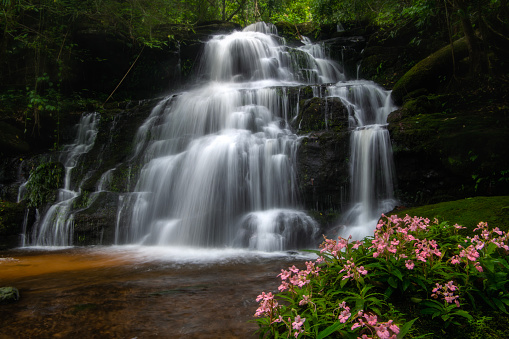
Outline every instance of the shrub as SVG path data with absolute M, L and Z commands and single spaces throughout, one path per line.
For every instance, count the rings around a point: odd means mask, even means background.
M 382 216 L 372 237 L 357 241 L 340 237 L 336 240 L 325 238 L 318 251 L 312 251 L 319 257 L 314 261 L 306 262 L 306 269 L 302 270 L 294 266 L 280 272 L 281 283 L 276 294 L 262 292 L 257 299 L 260 304 L 255 314 L 260 328 L 258 332 L 261 337 L 303 337 L 322 338 L 329 337 L 362 338 L 401 338 L 407 334 L 415 321 L 430 318 L 444 333 L 456 331 L 467 324 L 484 323 L 486 319 L 479 319 L 478 308 L 488 308 L 507 313 L 506 307 L 509 303 L 509 295 L 507 291 L 509 265 L 505 258 L 508 251 L 508 234 L 498 229 L 488 229 L 487 223 L 481 222 L 475 230 L 476 235 L 472 237 L 458 234 L 462 226 L 416 217 L 400 218 L 396 215 L 388 217 Z

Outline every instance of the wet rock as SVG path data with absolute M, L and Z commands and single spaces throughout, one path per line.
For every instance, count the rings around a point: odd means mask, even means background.
M 297 171 L 299 190 L 304 206 L 323 227 L 337 219 L 345 206 L 349 189 L 349 172 L 350 132 L 348 128 L 349 113 L 339 98 L 320 98 L 316 97 L 306 100 L 301 100 L 301 108 L 297 118 L 294 122 L 294 128 L 303 136 L 297 152 Z
M 345 130 L 348 126 L 349 113 L 347 109 L 339 98 L 323 98 L 315 97 L 307 100 L 301 100 L 301 108 L 298 115 L 293 124 L 293 126 L 300 134 L 312 131 L 320 131 L 327 130 L 340 132 Z
M 12 303 L 18 301 L 20 297 L 19 295 L 19 291 L 14 287 L 0 287 L 0 304 L 5 304 Z
M 80 202 L 88 206 L 74 213 L 74 245 L 86 245 L 109 244 L 114 243 L 115 229 L 117 212 L 119 200 L 119 194 L 111 192 L 99 192 L 88 194 L 85 200 L 82 193 Z

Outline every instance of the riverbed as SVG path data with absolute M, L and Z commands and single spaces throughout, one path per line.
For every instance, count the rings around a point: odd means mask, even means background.
M 257 325 L 252 320 L 257 307 L 256 296 L 262 291 L 276 291 L 279 284 L 277 276 L 282 269 L 292 265 L 303 266 L 308 255 L 295 252 L 268 253 L 226 249 L 203 249 L 121 246 L 117 247 L 26 248 L 0 252 L 0 286 L 13 286 L 19 289 L 21 297 L 17 303 L 0 306 L 0 338 L 222 338 L 256 338 Z

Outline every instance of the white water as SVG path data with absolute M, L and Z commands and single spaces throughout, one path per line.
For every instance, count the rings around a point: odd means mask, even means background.
M 298 139 L 289 128 L 287 123 L 297 111 L 291 107 L 286 94 L 289 86 L 332 83 L 328 88 L 328 95 L 342 98 L 351 110 L 351 127 L 356 129 L 354 135 L 374 130 L 365 126 L 369 124 L 383 124 L 392 107 L 387 92 L 368 82 L 345 82 L 339 66 L 327 59 L 323 47 L 304 39 L 302 48 L 294 49 L 284 45 L 283 39 L 278 37 L 274 26 L 258 23 L 238 32 L 213 37 L 206 46 L 200 69 L 202 85 L 184 93 L 163 99 L 137 133 L 134 157 L 142 153 L 144 165 L 134 192 L 124 197 L 117 224 L 127 227 L 117 227 L 117 244 L 132 243 L 163 246 L 238 247 L 266 251 L 276 251 L 313 246 L 319 229 L 314 220 L 300 210 L 295 170 Z M 370 211 L 362 211 L 354 223 L 369 219 L 378 206 L 372 193 L 365 185 L 378 185 L 365 174 L 359 179 L 354 173 L 354 190 L 366 190 L 359 199 L 355 193 L 352 197 Z M 324 96 L 319 87 L 314 87 L 315 95 Z M 355 146 L 361 149 L 368 146 Z
M 328 88 L 313 86 L 313 95 L 323 97 L 339 97 L 349 109 L 352 134 L 352 171 L 351 208 L 342 222 L 346 226 L 342 235 L 353 234 L 358 238 L 373 232 L 379 214 L 392 208 L 392 159 L 387 131 L 384 126 L 388 114 L 393 108 L 389 93 L 370 81 L 346 81 L 338 65 L 328 59 L 323 47 L 304 39 L 303 46 L 297 49 L 285 46 L 283 39 L 277 36 L 275 26 L 258 23 L 238 32 L 213 37 L 206 46 L 200 68 L 200 84 L 189 91 L 162 99 L 136 133 L 130 164 L 139 163 L 142 169 L 133 191 L 119 196 L 115 238 L 115 244 L 151 245 L 155 248 L 181 249 L 200 248 L 216 249 L 235 248 L 274 252 L 315 246 L 320 234 L 318 224 L 300 209 L 296 176 L 296 155 L 299 139 L 289 128 L 288 122 L 295 118 L 298 111 L 298 100 L 292 104 L 288 96 L 289 87 L 326 84 Z M 37 246 L 72 246 L 73 220 L 71 210 L 72 202 L 79 194 L 79 188 L 70 189 L 70 175 L 80 155 L 92 147 L 96 132 L 96 115 L 83 118 L 80 132 L 74 144 L 67 147 L 62 160 L 66 167 L 66 183 L 57 202 L 35 226 L 30 243 Z M 107 189 L 114 168 L 104 173 L 97 185 L 98 192 Z
M 23 237 L 23 245 L 27 244 L 38 246 L 68 246 L 73 244 L 73 216 L 70 212 L 73 201 L 80 195 L 79 188 L 71 188 L 71 180 L 72 170 L 77 164 L 81 155 L 88 152 L 93 146 L 97 132 L 97 123 L 100 116 L 96 113 L 92 113 L 83 115 L 77 127 L 77 134 L 74 143 L 64 146 L 58 161 L 64 164 L 65 169 L 64 188 L 59 189 L 57 202 L 50 207 L 41 220 L 37 220 L 30 235 L 26 234 Z
M 276 251 L 311 246 L 317 235 L 318 227 L 314 220 L 299 210 L 295 166 L 298 137 L 290 131 L 287 122 L 294 117 L 296 110 L 288 103 L 287 86 L 336 82 L 344 79 L 338 65 L 326 59 L 322 49 L 307 43 L 300 49 L 293 49 L 284 45 L 274 26 L 258 23 L 238 32 L 213 37 L 206 46 L 200 69 L 202 84 L 192 90 L 162 101 L 155 109 L 137 133 L 134 157 L 142 153 L 144 165 L 134 192 L 123 198 L 119 223 L 127 227 L 118 227 L 117 243 L 138 243 L 162 246 L 235 247 L 254 249 L 262 251 Z
M 382 89 L 371 82 L 365 81 L 353 81 L 345 84 L 333 86 L 329 88 L 330 95 L 339 97 L 349 108 L 351 118 L 350 125 L 352 129 L 350 162 L 351 166 L 351 208 L 346 212 L 341 221 L 343 225 L 339 235 L 347 238 L 350 234 L 355 239 L 361 239 L 366 236 L 372 235 L 381 213 L 391 211 L 397 205 L 393 195 L 393 177 L 392 148 L 390 142 L 390 137 L 386 127 L 387 116 L 396 108 L 393 104 L 389 92 Z

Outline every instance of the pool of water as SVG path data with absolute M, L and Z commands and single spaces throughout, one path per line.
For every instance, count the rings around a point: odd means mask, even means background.
M 302 267 L 309 256 L 298 253 L 266 253 L 237 250 L 200 250 L 185 248 L 132 247 L 46 248 L 18 249 L 0 252 L 0 286 L 13 286 L 19 289 L 21 298 L 16 304 L 0 305 L 0 338 L 128 338 L 256 338 L 257 323 L 251 322 L 257 306 L 255 298 L 262 291 L 276 291 L 279 284 L 277 276 L 281 269 L 295 264 Z

